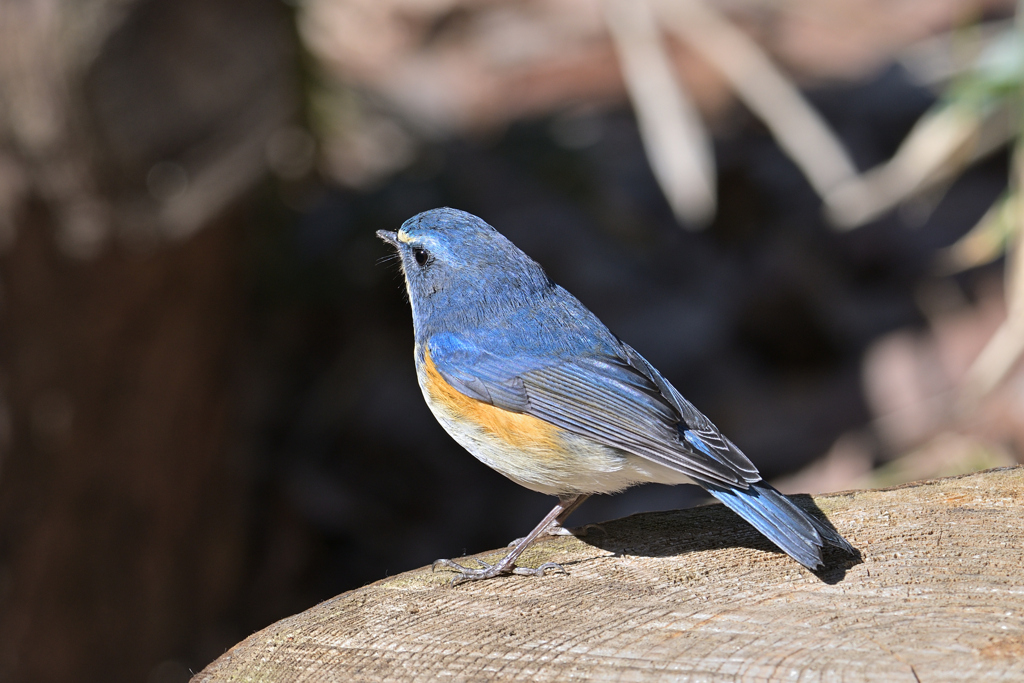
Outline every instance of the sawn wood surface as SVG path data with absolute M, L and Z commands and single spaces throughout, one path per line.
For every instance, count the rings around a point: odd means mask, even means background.
M 420 568 L 346 593 L 272 625 L 241 642 L 193 678 L 193 683 L 228 681 L 794 681 L 876 681 L 918 683 L 941 681 L 1024 681 L 1024 466 L 879 490 L 857 491 L 796 500 L 807 509 L 818 508 L 863 554 L 857 561 L 830 554 L 833 568 L 815 575 L 788 558 L 723 506 L 637 515 L 611 522 L 581 538 L 561 537 L 542 540 L 523 557 L 525 565 L 559 561 L 569 573 L 535 577 L 511 576 L 451 587 L 448 572 Z M 493 560 L 502 550 L 480 555 Z

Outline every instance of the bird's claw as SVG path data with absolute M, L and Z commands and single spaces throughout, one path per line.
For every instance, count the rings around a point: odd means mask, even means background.
M 493 565 L 476 557 L 475 561 L 480 565 L 480 568 L 472 568 L 463 566 L 452 560 L 448 559 L 440 559 L 435 561 L 432 565 L 432 571 L 434 571 L 439 567 L 454 570 L 458 574 L 451 580 L 451 585 L 454 586 L 467 581 L 484 579 L 503 574 L 512 573 L 511 570 L 503 569 L 498 565 Z
M 438 566 L 453 570 L 458 573 L 451 581 L 451 585 L 455 586 L 465 582 L 490 578 L 501 575 L 510 574 L 534 576 L 545 576 L 548 571 L 558 571 L 565 574 L 569 573 L 560 565 L 553 562 L 548 562 L 534 568 L 512 566 L 503 568 L 502 563 L 490 564 L 478 558 L 474 559 L 482 568 L 471 568 L 461 565 L 450 559 L 438 559 L 432 565 L 432 571 L 436 570 Z

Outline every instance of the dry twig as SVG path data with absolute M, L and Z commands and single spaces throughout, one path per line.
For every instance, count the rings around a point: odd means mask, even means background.
M 701 227 L 713 218 L 716 202 L 714 159 L 710 141 L 697 112 L 685 90 L 674 75 L 671 63 L 658 31 L 657 18 L 646 0 L 605 0 L 607 24 L 617 52 L 628 93 L 635 110 L 643 143 L 655 175 L 674 212 L 687 225 Z
M 830 210 L 844 212 L 866 199 L 866 192 L 844 147 L 821 116 L 812 108 L 793 83 L 774 64 L 759 46 L 711 6 L 701 0 L 687 0 L 683 2 L 660 0 L 657 6 L 659 14 L 670 29 L 722 73 L 745 105 L 765 123 L 782 148 L 803 172 L 818 194 L 830 202 L 831 191 L 841 184 L 848 190 L 836 199 Z

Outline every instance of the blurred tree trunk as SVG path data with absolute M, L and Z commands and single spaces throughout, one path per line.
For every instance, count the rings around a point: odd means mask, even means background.
M 241 481 L 227 464 L 231 355 L 236 346 L 241 304 L 233 265 L 239 250 L 240 220 L 234 215 L 206 228 L 189 242 L 146 255 L 108 252 L 86 263 L 70 263 L 54 248 L 45 208 L 36 206 L 28 215 L 16 245 L 1 260 L 5 298 L 2 362 L 12 432 L 0 481 L 0 529 L 5 587 L 0 608 L 0 659 L 4 680 L 86 680 L 89 672 L 107 679 L 142 680 L 155 663 L 185 650 L 194 631 L 209 627 L 224 607 L 242 559 Z
M 243 563 L 245 476 L 230 460 L 232 377 L 245 304 L 239 269 L 247 213 L 240 200 L 264 173 L 267 142 L 296 112 L 293 38 L 288 14 L 273 0 L 100 1 L 81 3 L 5 2 L 0 17 L 0 680 L 147 680 L 161 661 L 211 656 L 222 648 L 215 623 L 232 599 Z

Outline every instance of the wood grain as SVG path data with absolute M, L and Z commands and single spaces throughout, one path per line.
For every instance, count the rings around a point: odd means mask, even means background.
M 581 539 L 561 537 L 540 542 L 523 557 L 524 563 L 561 562 L 569 574 L 540 577 L 506 577 L 450 588 L 447 573 L 418 569 L 351 591 L 268 627 L 240 643 L 193 678 L 194 683 L 222 681 L 432 681 L 436 680 L 625 681 L 935 681 L 1024 680 L 1024 468 L 1016 467 L 880 490 L 858 491 L 797 500 L 808 509 L 816 507 L 863 553 L 856 561 L 832 555 L 833 568 L 815 575 L 793 562 L 722 506 L 638 515 L 608 523 Z

